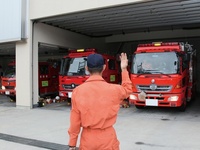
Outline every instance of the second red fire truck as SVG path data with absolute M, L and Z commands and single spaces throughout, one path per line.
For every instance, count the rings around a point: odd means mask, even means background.
M 82 49 L 70 50 L 68 55 L 63 57 L 62 61 L 61 62 L 61 69 L 59 79 L 59 95 L 62 100 L 69 100 L 70 102 L 71 98 L 72 90 L 76 87 L 83 83 L 88 79 L 89 75 L 89 73 L 85 70 L 85 66 L 87 62 L 87 56 L 91 54 L 97 53 L 96 49 L 90 48 L 92 49 Z M 119 67 L 119 63 L 116 61 L 116 57 L 105 54 L 102 54 L 103 57 L 105 61 L 106 67 L 105 71 L 103 73 L 103 77 L 106 81 L 110 83 L 114 83 L 118 84 L 120 81 Z

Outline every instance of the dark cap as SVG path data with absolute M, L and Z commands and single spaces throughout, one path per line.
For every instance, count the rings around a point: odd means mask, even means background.
M 87 58 L 87 64 L 88 68 L 98 68 L 103 66 L 104 64 L 104 60 L 102 56 L 103 55 L 98 54 L 94 53 L 96 54 L 90 54 Z

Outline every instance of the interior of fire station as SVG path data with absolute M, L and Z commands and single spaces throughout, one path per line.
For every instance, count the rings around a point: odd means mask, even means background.
M 185 33 L 188 37 L 188 35 L 192 37 L 198 35 L 198 32 L 195 31 L 191 32 L 192 31 L 185 32 L 175 31 L 170 33 L 167 31 L 154 32 L 148 33 L 141 35 L 140 33 L 131 35 L 125 35 L 116 37 L 98 38 L 92 38 L 65 30 L 48 25 L 41 23 L 35 23 L 34 26 L 33 50 L 34 49 L 32 56 L 33 58 L 33 64 L 37 64 L 33 66 L 33 91 L 34 91 L 32 104 L 37 105 L 39 92 L 38 89 L 38 68 L 38 61 L 43 58 L 45 58 L 40 55 L 39 49 L 40 43 L 42 43 L 41 45 L 49 44 L 49 48 L 51 44 L 52 45 L 66 48 L 66 53 L 62 53 L 63 56 L 66 55 L 68 50 L 71 49 L 88 48 L 88 47 L 92 48 L 94 47 L 98 49 L 101 54 L 105 53 L 109 54 L 116 55 L 116 50 L 118 53 L 122 52 L 126 52 L 130 57 L 136 48 L 139 43 L 146 42 L 153 42 L 155 38 L 156 39 L 162 39 L 162 41 L 174 41 L 174 39 L 177 41 L 188 42 L 188 39 L 193 46 L 194 44 L 194 48 L 200 44 L 198 44 L 199 38 L 192 38 L 184 39 L 183 36 Z M 128 41 L 131 39 L 136 39 L 136 41 Z M 53 57 L 50 55 L 48 55 L 48 58 Z M 59 57 L 62 58 L 62 56 Z M 23 101 L 22 104 L 24 103 Z
M 128 4 L 109 6 L 100 8 L 94 6 L 86 11 L 76 9 L 77 13 L 70 13 L 60 5 L 60 12 L 58 9 L 54 10 L 54 16 L 51 7 L 48 9 L 41 16 L 43 7 L 41 5 L 37 10 L 32 10 L 30 16 L 31 20 L 28 21 L 29 30 L 28 30 L 30 37 L 22 41 L 3 44 L 0 44 L 1 53 L 0 58 L 0 63 L 3 70 L 5 70 L 8 63 L 12 61 L 16 61 L 16 101 L 12 103 L 8 97 L 8 101 L 18 107 L 27 108 L 35 108 L 38 104 L 39 98 L 38 81 L 40 77 L 38 70 L 38 64 L 40 61 L 55 60 L 59 60 L 68 53 L 69 49 L 90 48 L 97 48 L 99 52 L 114 55 L 116 55 L 122 52 L 126 52 L 131 59 L 133 53 L 136 49 L 137 45 L 143 43 L 149 43 L 157 41 L 178 42 L 188 42 L 193 45 L 193 48 L 197 50 L 197 58 L 200 54 L 198 50 L 200 47 L 200 36 L 199 22 L 187 21 L 183 20 L 181 25 L 177 23 L 173 26 L 169 24 L 166 28 L 162 21 L 161 23 L 158 18 L 152 21 L 150 26 L 146 26 L 149 20 L 153 20 L 150 16 L 152 13 L 148 7 L 147 3 L 139 3 L 133 4 L 128 3 Z M 116 17 L 118 14 L 127 13 L 131 13 L 130 9 L 135 10 L 137 6 L 141 9 L 140 15 L 149 19 L 144 22 L 142 28 L 136 27 L 130 28 L 131 23 L 125 19 L 127 15 Z M 124 25 L 124 30 L 116 28 L 114 31 L 110 30 L 116 26 L 110 23 L 104 25 L 111 26 L 108 29 L 99 22 L 107 21 L 102 18 L 96 18 L 91 15 L 96 11 L 101 12 L 103 16 L 110 14 L 109 18 L 115 17 L 116 21 L 121 19 L 121 26 L 126 23 L 129 23 L 129 29 Z M 93 22 L 95 26 L 88 26 L 84 33 L 82 31 L 83 27 L 88 25 L 75 24 L 78 26 L 67 26 L 66 22 L 81 21 L 77 18 L 86 18 L 87 15 Z M 158 8 L 159 5 L 166 5 L 159 2 L 151 2 L 150 0 L 149 5 L 156 7 L 151 10 L 155 11 L 157 9 L 162 12 L 167 12 L 164 8 L 160 10 Z M 144 11 L 148 10 L 146 17 L 142 11 L 142 7 Z M 199 74 L 200 67 L 197 65 L 197 74 Z M 156 21 L 160 23 L 154 26 L 153 25 Z M 33 5 L 39 4 L 41 2 L 37 1 Z M 126 12 L 124 8 L 129 8 L 130 10 Z M 197 59 L 197 64 L 200 64 L 200 60 Z M 73 16 L 78 20 L 72 20 Z M 199 87 L 200 81 L 198 81 L 197 87 Z M 197 88 L 197 92 L 200 92 L 200 88 Z M 161 28 L 156 29 L 157 25 Z M 134 21 L 132 21 L 132 25 L 134 26 Z M 173 16 L 171 16 L 171 20 L 173 20 Z M 90 32 L 94 30 L 94 34 Z M 176 8 L 179 8 L 178 3 Z M 183 12 L 180 16 L 185 14 Z

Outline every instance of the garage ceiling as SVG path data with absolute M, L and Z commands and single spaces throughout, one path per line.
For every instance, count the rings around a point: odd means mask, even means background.
M 92 37 L 104 37 L 112 35 L 121 34 L 141 32 L 148 32 L 162 30 L 166 30 L 183 29 L 188 30 L 200 28 L 200 0 L 155 0 L 153 1 L 148 1 L 115 7 L 108 8 L 90 11 L 64 15 L 46 19 L 38 20 L 40 22 L 67 30 L 85 35 Z

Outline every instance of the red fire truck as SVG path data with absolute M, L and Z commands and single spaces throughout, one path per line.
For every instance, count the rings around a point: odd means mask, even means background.
M 59 95 L 62 100 L 68 100 L 70 103 L 72 91 L 73 89 L 87 80 L 89 76 L 89 73 L 85 70 L 85 66 L 87 62 L 87 56 L 94 53 L 98 53 L 96 49 L 79 49 L 75 50 L 70 50 L 67 56 L 63 56 L 65 57 L 61 60 L 61 67 L 59 79 Z M 105 71 L 103 73 L 103 77 L 107 82 L 112 83 L 116 83 L 116 84 L 120 82 L 119 65 L 120 64 L 116 61 L 116 57 L 104 54 L 102 54 L 103 57 L 105 61 L 106 67 Z
M 59 81 L 58 79 L 60 67 L 58 62 L 39 62 L 39 73 L 38 71 L 39 79 L 39 93 L 40 97 L 43 97 L 51 95 L 58 95 L 58 89 Z M 0 94 L 6 95 L 7 96 L 14 100 L 16 99 L 16 87 L 15 68 L 15 62 L 10 62 L 12 63 L 9 63 L 6 70 L 5 70 L 4 74 L 1 78 L 2 85 L 0 90 Z
M 167 43 L 157 42 L 159 43 L 143 44 L 139 45 L 134 53 L 132 61 L 131 72 L 131 78 L 133 85 L 133 92 L 129 98 L 129 102 L 134 104 L 138 108 L 142 108 L 146 106 L 169 107 L 176 107 L 183 111 L 185 110 L 187 102 L 188 102 L 195 97 L 196 85 L 196 71 L 195 73 L 196 65 L 196 52 L 190 44 L 186 43 L 176 42 Z
M 15 100 L 16 88 L 15 70 L 15 62 L 13 61 L 9 63 L 5 71 L 1 77 L 1 85 L 0 94 L 5 95 L 6 95 L 12 99 L 13 100 Z

